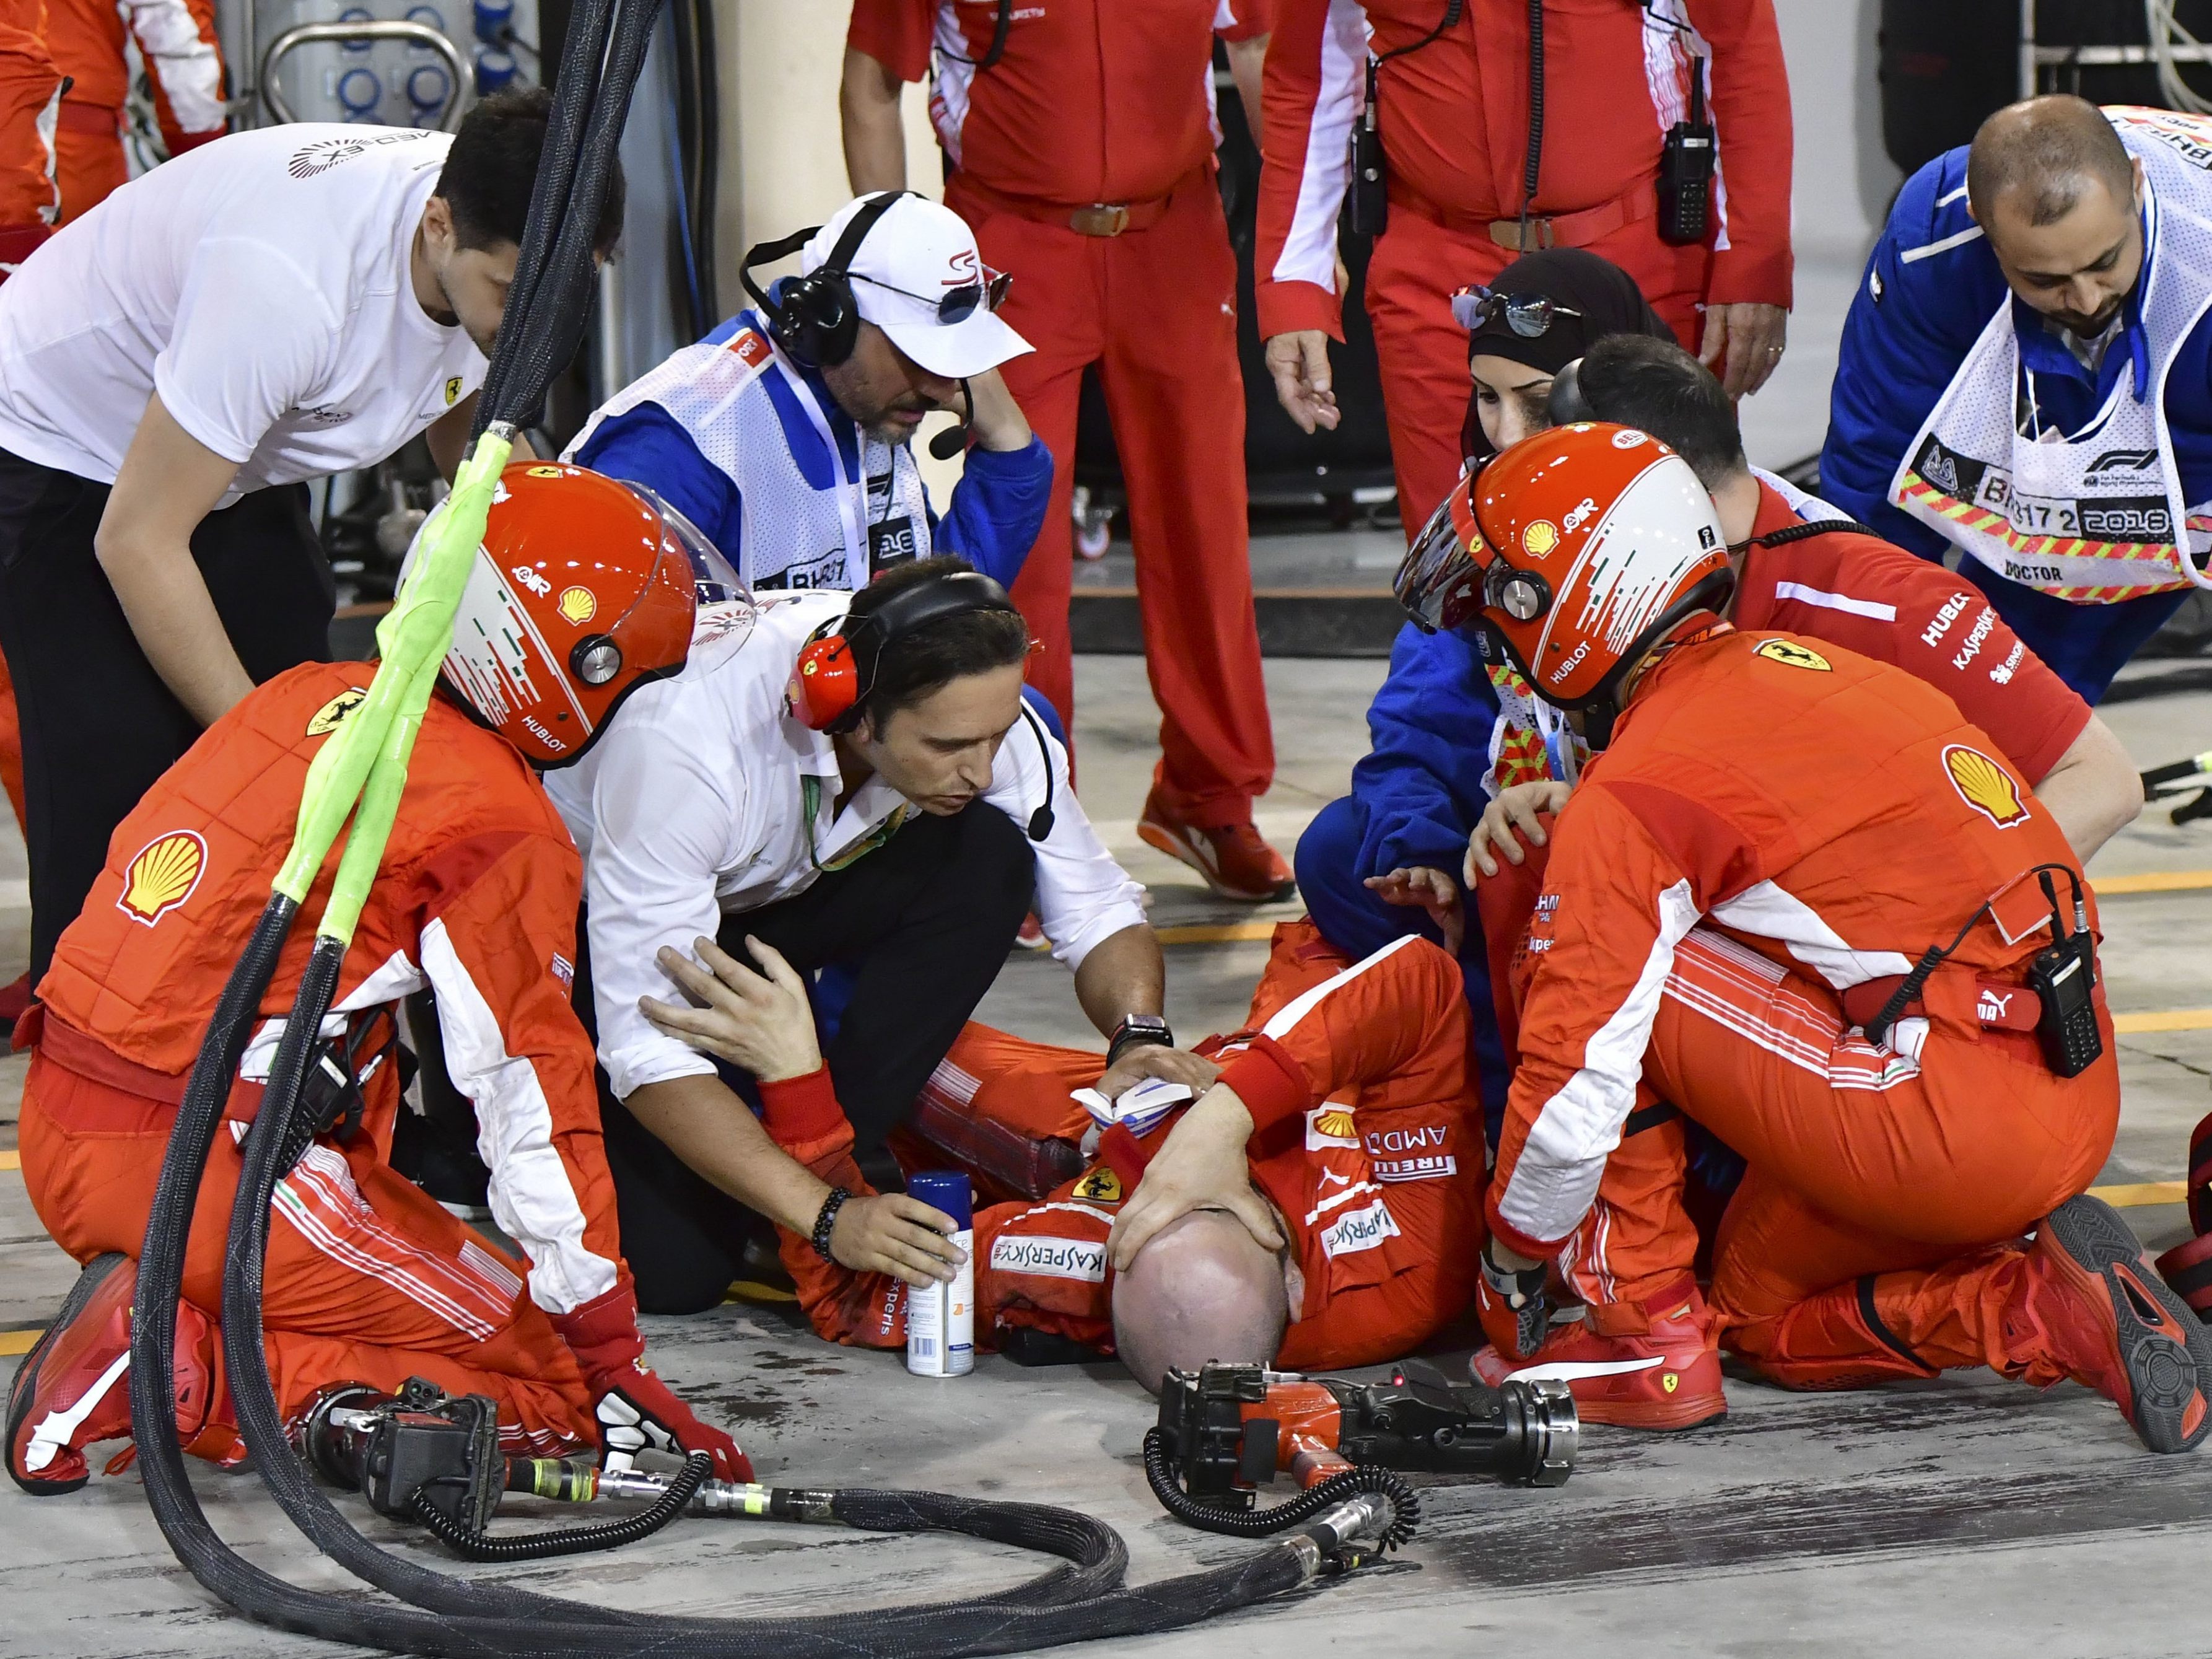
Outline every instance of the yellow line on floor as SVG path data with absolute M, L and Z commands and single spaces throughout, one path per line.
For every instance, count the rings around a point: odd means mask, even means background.
M 20 1154 L 15 1150 L 0 1151 L 0 1170 L 20 1170 Z
M 1272 939 L 1277 922 L 1253 921 L 1218 924 L 1192 924 L 1164 927 L 1157 930 L 1157 939 L 1163 945 L 1212 944 L 1231 942 L 1266 941 Z
M 2104 1186 L 2089 1188 L 2089 1194 L 2116 1207 L 2124 1208 L 2184 1203 L 2186 1198 L 2186 1182 L 2178 1181 Z
M 2091 884 L 2100 896 L 2212 889 L 2212 871 L 2185 871 L 2181 872 L 2156 872 L 2130 875 L 2117 875 L 2096 878 Z
M 43 1330 L 0 1331 L 0 1358 L 20 1356 L 27 1353 L 43 1334 Z
M 2116 1033 L 2124 1035 L 2212 1030 L 2212 1009 L 2191 1009 L 2116 1014 L 2113 1018 Z

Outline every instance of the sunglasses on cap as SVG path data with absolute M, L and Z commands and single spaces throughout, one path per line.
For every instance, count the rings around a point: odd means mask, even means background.
M 1511 332 L 1521 338 L 1535 339 L 1548 332 L 1555 319 L 1563 317 L 1581 318 L 1584 313 L 1540 295 L 1502 293 L 1483 285 L 1474 285 L 1455 291 L 1451 297 L 1452 313 L 1457 325 L 1472 332 L 1500 315 Z
M 965 321 L 980 308 L 995 312 L 1003 303 L 1011 284 L 1011 274 L 985 267 L 982 283 L 967 283 L 949 289 L 935 301 L 858 272 L 848 273 L 849 281 L 866 283 L 924 305 L 934 305 L 939 325 L 951 326 Z

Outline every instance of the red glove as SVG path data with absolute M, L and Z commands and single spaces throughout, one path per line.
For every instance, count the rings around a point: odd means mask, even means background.
M 612 1290 L 551 1322 L 574 1355 L 594 1397 L 594 1414 L 599 1425 L 603 1467 L 612 1471 L 630 1468 L 638 1452 L 649 1449 L 681 1454 L 705 1451 L 714 1459 L 714 1475 L 726 1481 L 751 1482 L 753 1468 L 732 1436 L 703 1424 L 653 1372 L 639 1363 L 645 1344 L 638 1328 L 635 1291 L 625 1274 Z

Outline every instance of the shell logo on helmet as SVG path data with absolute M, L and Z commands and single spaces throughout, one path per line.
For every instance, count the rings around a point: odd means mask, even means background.
M 579 626 L 591 620 L 597 611 L 597 599 L 589 589 L 579 586 L 568 587 L 559 595 L 557 609 L 563 618 Z
M 154 837 L 135 855 L 125 871 L 123 890 L 117 901 L 118 907 L 134 920 L 149 927 L 187 901 L 196 889 L 206 866 L 207 851 L 204 839 L 196 832 L 179 830 Z
M 1559 530 L 1547 520 L 1539 520 L 1528 525 L 1522 532 L 1522 543 L 1523 549 L 1530 556 L 1540 559 L 1545 558 L 1558 547 L 1560 539 Z M 1571 531 L 1577 526 L 1571 517 L 1566 526 Z
M 1971 746 L 1954 744 L 1943 749 L 1942 761 L 1947 775 L 1963 801 L 2000 829 L 2010 828 L 2031 816 L 2014 779 L 1998 762 Z

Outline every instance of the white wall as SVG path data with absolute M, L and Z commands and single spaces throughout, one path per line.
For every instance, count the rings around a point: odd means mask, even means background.
M 1857 264 L 1869 249 L 1901 176 L 1881 151 L 1876 61 L 1877 0 L 1776 0 L 1790 86 L 1794 131 L 1793 195 L 1795 244 L 1801 259 L 1835 258 Z M 1991 51 L 2008 51 L 2008 43 L 1994 42 Z

